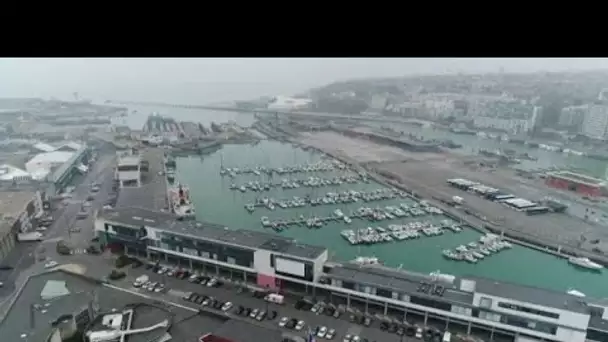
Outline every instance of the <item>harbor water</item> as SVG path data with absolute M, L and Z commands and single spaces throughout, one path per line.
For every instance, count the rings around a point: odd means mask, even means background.
M 403 223 L 404 219 L 387 222 L 369 222 L 365 220 L 354 220 L 351 224 L 333 223 L 316 230 L 294 225 L 284 231 L 280 235 L 294 238 L 301 242 L 327 246 L 330 250 L 332 259 L 349 260 L 359 256 L 375 256 L 388 265 L 425 273 L 437 270 L 456 275 L 473 275 L 563 291 L 573 288 L 595 297 L 608 297 L 608 270 L 598 273 L 572 267 L 564 259 L 516 245 L 512 248 L 488 257 L 475 264 L 454 261 L 444 258 L 441 252 L 478 239 L 480 234 L 470 228 L 456 234 L 448 230 L 441 236 L 425 237 L 415 240 L 396 241 L 374 245 L 352 246 L 339 235 L 343 229 L 357 229 Z M 211 155 L 203 157 L 186 157 L 177 159 L 177 179 L 190 187 L 199 220 L 220 223 L 230 227 L 273 232 L 261 226 L 260 219 L 264 215 L 270 218 L 291 218 L 301 215 L 308 217 L 312 215 L 323 216 L 331 213 L 338 207 L 346 214 L 362 205 L 373 208 L 409 202 L 401 199 L 377 202 L 285 209 L 277 208 L 274 212 L 259 207 L 250 215 L 243 206 L 259 197 L 267 196 L 278 199 L 309 195 L 320 196 L 327 192 L 339 192 L 346 188 L 358 190 L 374 189 L 382 186 L 373 184 L 344 185 L 339 190 L 334 187 L 318 188 L 313 191 L 307 189 L 274 190 L 268 193 L 242 192 L 230 190 L 231 182 L 240 184 L 253 180 L 255 176 L 239 176 L 233 180 L 220 176 L 220 166 L 237 167 L 262 165 L 281 166 L 317 161 L 321 158 L 318 154 L 294 148 L 290 145 L 266 140 L 255 146 L 245 145 L 228 145 Z M 531 169 L 555 167 L 575 167 L 597 177 L 603 177 L 608 163 L 584 157 L 537 149 L 530 149 L 525 146 L 472 136 L 456 134 L 442 130 L 405 125 L 390 124 L 393 128 L 428 139 L 449 139 L 464 146 L 459 149 L 454 149 L 453 153 L 476 154 L 478 145 L 488 149 L 510 148 L 537 157 L 538 161 L 523 161 L 521 167 Z M 148 115 L 154 112 L 180 120 L 200 122 L 207 126 L 212 122 L 220 123 L 234 121 L 243 126 L 248 126 L 255 121 L 252 114 L 146 106 L 129 106 L 130 115 L 121 122 L 135 129 L 141 129 Z M 274 178 L 308 178 L 310 174 L 296 174 Z M 427 217 L 405 219 L 423 221 L 441 219 L 427 216 Z M 332 173 L 321 173 L 314 176 L 327 177 Z
M 341 230 L 381 226 L 385 228 L 390 224 L 401 224 L 411 221 L 431 221 L 437 223 L 446 217 L 431 215 L 377 222 L 353 219 L 352 223 L 332 222 L 318 229 L 310 229 L 304 226 L 292 226 L 277 234 L 293 238 L 300 242 L 326 246 L 331 250 L 330 258 L 340 261 L 350 260 L 360 256 L 375 256 L 388 265 L 425 273 L 437 270 L 456 275 L 473 275 L 563 291 L 574 288 L 591 296 L 604 297 L 608 295 L 608 273 L 597 273 L 579 269 L 568 264 L 566 260 L 544 253 L 518 246 L 485 258 L 474 264 L 446 259 L 441 252 L 479 239 L 480 233 L 467 228 L 458 234 L 446 229 L 443 235 L 431 237 L 424 236 L 415 240 L 394 241 L 372 245 L 350 245 L 340 234 Z M 283 189 L 274 189 L 267 192 L 237 191 L 229 189 L 232 184 L 239 186 L 250 181 L 266 179 L 264 175 L 237 175 L 234 179 L 220 176 L 220 167 L 254 167 L 258 165 L 281 167 L 320 161 L 322 157 L 316 153 L 295 148 L 288 144 L 271 141 L 264 141 L 257 145 L 229 145 L 214 154 L 203 157 L 186 157 L 177 159 L 177 180 L 190 187 L 193 201 L 197 211 L 197 219 L 226 225 L 230 227 L 272 232 L 271 228 L 263 228 L 260 220 L 263 215 L 271 219 L 293 219 L 302 215 L 307 218 L 315 215 L 320 217 L 330 215 L 338 208 L 347 215 L 352 211 L 363 206 L 372 208 L 390 206 L 397 206 L 401 203 L 412 204 L 414 200 L 401 198 L 376 202 L 366 202 L 283 209 L 278 207 L 272 211 L 265 208 L 256 208 L 252 214 L 245 210 L 245 205 L 265 196 L 279 200 L 305 196 L 318 197 L 328 192 L 341 192 L 346 190 L 365 191 L 382 188 L 380 184 L 370 183 L 344 184 L 338 187 Z M 339 171 L 312 174 L 308 173 L 274 176 L 273 182 L 279 181 L 283 178 L 302 179 L 310 177 L 332 177 L 344 173 Z

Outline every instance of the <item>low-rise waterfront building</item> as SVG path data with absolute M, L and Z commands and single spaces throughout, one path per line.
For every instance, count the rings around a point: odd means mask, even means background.
M 141 187 L 141 171 L 140 167 L 141 161 L 141 157 L 136 154 L 123 154 L 118 156 L 116 174 L 115 178 L 118 181 L 121 188 L 126 187 Z
M 576 192 L 586 196 L 600 196 L 606 193 L 605 181 L 596 178 L 581 174 L 568 171 L 560 171 L 556 172 L 552 172 L 548 173 L 545 181 L 547 185 L 557 188 Z
M 16 243 L 18 234 L 32 231 L 33 226 L 32 221 L 43 213 L 43 209 L 42 200 L 40 192 L 24 191 L 18 191 L 14 192 L 0 192 L 0 262 L 10 252 Z
M 379 266 L 366 266 L 328 261 L 328 250 L 323 247 L 300 244 L 293 240 L 267 233 L 235 229 L 207 223 L 178 221 L 173 215 L 136 208 L 123 208 L 104 212 L 96 218 L 94 230 L 101 241 L 116 250 L 122 250 L 129 255 L 142 257 L 165 264 L 172 264 L 255 284 L 261 287 L 277 291 L 284 289 L 328 298 L 332 301 L 374 312 L 406 319 L 412 315 L 425 323 L 439 320 L 449 329 L 454 327 L 469 333 L 473 330 L 484 331 L 492 338 L 509 338 L 516 341 L 541 341 L 564 342 L 608 341 L 608 304 L 571 294 L 513 284 L 472 276 L 458 278 L 442 275 L 425 275 Z

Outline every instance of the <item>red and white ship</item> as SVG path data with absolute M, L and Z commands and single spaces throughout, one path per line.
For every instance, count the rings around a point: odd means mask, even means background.
M 178 217 L 187 218 L 195 218 L 195 209 L 190 199 L 189 190 L 188 188 L 178 183 L 174 186 L 169 188 L 168 193 L 170 204 L 171 209 Z

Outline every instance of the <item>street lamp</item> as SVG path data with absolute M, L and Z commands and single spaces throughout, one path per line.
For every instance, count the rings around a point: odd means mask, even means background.
M 269 301 L 265 299 L 266 312 L 268 315 L 269 305 Z M 269 289 L 269 285 L 267 284 L 265 285 L 267 290 Z

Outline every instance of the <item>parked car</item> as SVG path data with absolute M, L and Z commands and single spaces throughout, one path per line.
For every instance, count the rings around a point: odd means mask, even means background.
M 323 326 L 321 326 L 318 331 L 316 335 L 320 338 L 324 338 L 326 333 L 327 333 L 327 327 Z
M 285 326 L 289 320 L 289 318 L 287 317 L 282 317 L 279 322 L 278 325 L 281 327 L 285 327 Z
M 52 261 L 52 260 L 48 262 L 43 266 L 48 269 L 48 268 L 52 268 L 57 266 L 59 264 L 55 261 Z
M 295 327 L 295 330 L 299 331 L 303 329 L 305 325 L 305 322 L 303 320 L 299 320 Z
M 256 318 L 258 314 L 259 310 L 256 308 L 257 309 L 253 309 L 250 314 L 249 317 L 252 318 Z
M 154 289 L 154 292 L 159 293 L 165 291 L 165 285 L 161 283 L 162 284 L 158 284 Z
M 422 328 L 418 327 L 416 330 L 415 335 L 416 338 L 421 339 L 423 338 L 423 332 Z
M 261 321 L 265 318 L 267 314 L 266 311 L 262 310 L 261 313 L 260 311 L 256 317 L 256 320 Z
M 292 319 L 291 319 L 286 323 L 285 327 L 289 329 L 294 329 L 298 322 L 298 320 L 294 318 Z
M 206 284 L 207 287 L 213 287 L 217 284 L 218 280 L 215 278 L 211 278 Z
M 330 328 L 325 336 L 325 338 L 330 340 L 333 339 L 336 333 L 335 329 L 332 328 L 331 330 Z
M 126 277 L 126 274 L 123 272 L 115 270 L 112 270 L 108 277 L 111 280 L 118 280 Z
M 240 316 L 242 315 L 245 310 L 243 306 L 238 306 L 236 310 L 236 314 Z

